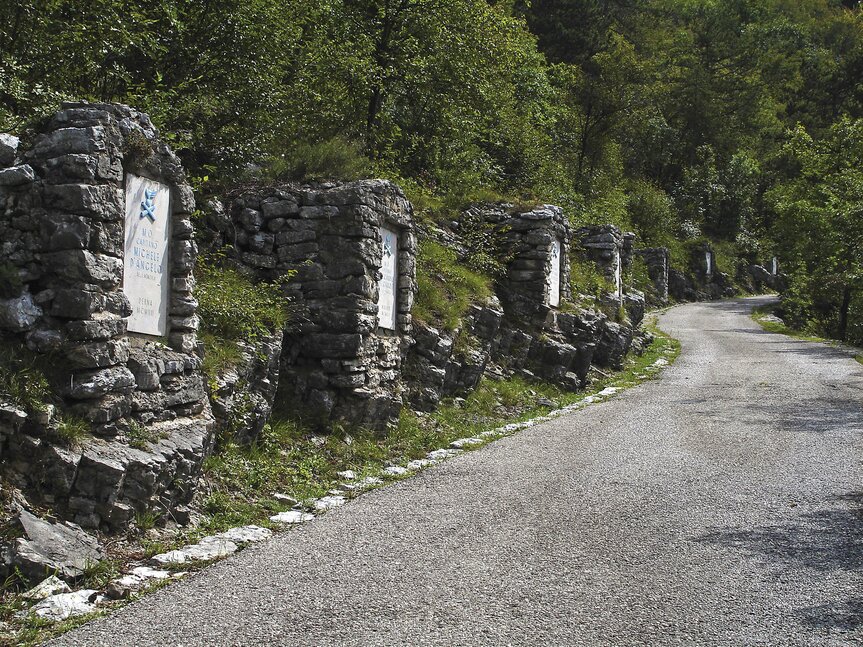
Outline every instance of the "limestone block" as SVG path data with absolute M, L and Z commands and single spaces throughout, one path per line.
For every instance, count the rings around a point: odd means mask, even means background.
M 42 315 L 42 309 L 34 302 L 33 297 L 28 291 L 18 297 L 10 299 L 0 299 L 0 329 L 16 332 L 23 332 L 32 329 Z
M 123 392 L 133 389 L 135 385 L 134 375 L 124 366 L 91 371 L 86 371 L 73 375 L 68 392 L 69 397 L 77 399 L 84 399 L 97 398 L 112 392 Z
M 64 280 L 68 283 L 84 283 L 96 285 L 109 289 L 117 287 L 122 282 L 123 268 L 123 261 L 116 257 L 95 253 L 82 249 L 72 249 L 49 253 L 43 255 L 45 263 L 52 267 L 61 268 Z
M 105 341 L 125 334 L 127 330 L 127 322 L 125 319 L 111 317 L 91 320 L 73 321 L 67 322 L 63 328 L 67 338 L 74 341 Z
M 0 168 L 0 187 L 17 187 L 35 181 L 36 177 L 33 168 L 28 164 L 4 168 Z
M 8 167 L 14 165 L 16 160 L 18 147 L 20 142 L 19 138 L 10 134 L 4 133 L 0 133 L 0 167 Z
M 262 201 L 261 206 L 263 217 L 267 219 L 279 218 L 283 218 L 287 216 L 294 216 L 300 214 L 300 208 L 297 202 L 292 199 L 287 199 L 269 198 Z
M 242 210 L 238 218 L 239 223 L 249 232 L 258 232 L 261 228 L 263 224 L 263 214 L 259 211 L 247 208 Z
M 105 129 L 101 125 L 91 127 L 78 127 L 62 128 L 49 132 L 38 137 L 33 147 L 27 154 L 28 159 L 57 157 L 69 154 L 85 154 L 101 152 L 107 150 L 107 138 Z
M 79 343 L 70 346 L 66 349 L 65 357 L 72 369 L 79 369 L 103 368 L 121 364 L 125 364 L 129 357 L 129 343 L 128 338 L 122 338 L 84 343 Z
M 83 531 L 80 527 L 70 523 L 52 523 L 39 518 L 25 510 L 20 510 L 17 520 L 24 532 L 24 537 L 17 539 L 2 552 L 6 566 L 20 569 L 29 580 L 40 581 L 46 572 L 56 571 L 61 578 L 72 580 L 81 577 L 90 565 L 104 559 L 105 555 L 96 538 Z
M 118 157 L 106 154 L 81 154 L 71 153 L 48 159 L 44 163 L 44 178 L 48 183 L 57 184 L 67 183 L 71 180 L 86 184 L 95 184 L 105 181 L 121 182 L 123 178 L 122 163 Z
M 124 196 L 121 188 L 112 185 L 56 184 L 43 187 L 43 195 L 46 206 L 56 209 L 87 216 L 98 220 L 113 221 L 120 221 L 123 217 Z
M 132 308 L 128 298 L 124 292 L 116 291 L 104 295 L 105 306 L 104 307 L 105 311 L 116 316 L 126 318 L 132 314 Z
M 195 201 L 193 189 L 187 184 L 183 183 L 172 187 L 171 197 L 172 201 L 172 207 L 175 214 L 192 214 L 195 210 Z M 184 220 L 176 217 L 175 223 Z

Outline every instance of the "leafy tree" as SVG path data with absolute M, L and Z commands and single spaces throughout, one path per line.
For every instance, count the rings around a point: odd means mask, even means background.
M 799 325 L 807 325 L 844 339 L 849 339 L 852 307 L 856 307 L 853 341 L 861 341 L 861 290 L 863 286 L 863 120 L 844 118 L 833 125 L 824 139 L 816 140 L 801 126 L 797 128 L 784 151 L 788 162 L 794 169 L 789 178 L 771 190 L 769 199 L 778 216 L 775 233 L 781 258 L 792 281 L 786 306 Z

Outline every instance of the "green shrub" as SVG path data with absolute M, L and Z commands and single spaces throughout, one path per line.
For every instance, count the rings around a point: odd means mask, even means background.
M 67 444 L 71 446 L 76 446 L 80 444 L 82 440 L 90 435 L 91 428 L 89 423 L 85 420 L 81 418 L 67 414 L 64 414 L 60 420 L 57 428 L 57 432 L 60 438 Z
M 25 410 L 30 411 L 42 410 L 52 399 L 53 394 L 48 380 L 36 356 L 21 345 L 7 342 L 0 340 L 0 395 L 5 396 L 15 405 Z
M 237 342 L 241 340 L 253 342 L 276 331 L 283 330 L 290 319 L 290 302 L 283 294 L 280 285 L 276 283 L 255 283 L 234 268 L 225 266 L 223 257 L 215 256 L 200 260 L 196 268 L 197 287 L 196 292 L 201 320 L 200 337 L 205 347 L 204 371 L 210 378 L 237 363 L 241 357 Z
M 227 369 L 237 365 L 242 360 L 242 353 L 236 340 L 226 340 L 206 332 L 202 332 L 199 338 L 203 342 L 205 350 L 203 365 L 204 373 L 211 378 L 222 373 Z M 211 390 L 215 390 L 215 384 L 210 384 Z
M 222 339 L 233 340 L 253 340 L 284 328 L 288 320 L 288 301 L 277 283 L 254 283 L 236 269 L 219 265 L 216 258 L 199 261 L 196 271 L 197 285 L 196 296 L 199 302 L 199 314 L 201 318 L 201 331 Z
M 506 249 L 503 235 L 504 231 L 484 221 L 478 216 L 465 214 L 459 221 L 459 230 L 462 240 L 469 251 L 464 261 L 469 268 L 477 273 L 495 278 L 501 278 L 505 274 L 507 264 L 511 257 L 510 251 Z
M 143 450 L 148 448 L 152 444 L 160 440 L 161 435 L 152 429 L 134 420 L 131 421 L 126 435 L 128 443 L 131 447 Z
M 570 260 L 571 275 L 570 276 L 570 282 L 572 289 L 573 295 L 583 294 L 599 300 L 603 294 L 615 291 L 616 287 L 609 282 L 603 274 L 599 272 L 595 264 L 590 261 L 573 255 Z
M 270 179 L 277 181 L 294 180 L 355 180 L 368 176 L 371 172 L 370 160 L 364 154 L 358 144 L 340 137 L 336 137 L 322 142 L 298 142 L 285 146 L 285 151 L 276 157 L 272 157 L 265 172 Z
M 471 303 L 488 300 L 492 293 L 492 281 L 490 277 L 478 273 L 460 264 L 457 259 L 455 252 L 429 240 L 424 240 L 419 245 L 417 261 L 417 271 L 418 293 L 413 312 L 415 318 L 425 323 L 439 326 L 446 330 L 454 330 L 461 325 L 462 318 Z
M 630 285 L 646 294 L 650 294 L 655 292 L 655 287 L 653 282 L 650 278 L 647 265 L 644 259 L 638 255 L 634 255 L 626 276 L 626 282 Z

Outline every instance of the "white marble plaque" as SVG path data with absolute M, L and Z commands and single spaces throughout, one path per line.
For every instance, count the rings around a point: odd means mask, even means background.
M 558 307 L 560 303 L 561 262 L 562 247 L 560 240 L 554 240 L 551 249 L 551 265 L 550 270 L 546 278 L 549 298 L 548 304 L 553 307 Z
M 615 295 L 618 299 L 622 297 L 622 265 L 620 252 L 616 250 L 615 255 L 615 264 L 614 268 L 615 274 Z
M 168 262 L 168 247 L 170 227 L 169 217 L 170 189 L 164 184 L 128 173 L 126 179 L 125 246 L 123 288 L 132 306 L 132 313 L 128 320 L 128 331 L 158 336 L 167 335 L 167 316 L 170 278 Z
M 778 272 L 778 261 L 777 257 L 773 257 L 772 260 L 772 274 L 777 276 Z
M 382 239 L 382 260 L 381 271 L 382 277 L 379 284 L 378 309 L 378 325 L 383 329 L 396 330 L 396 308 L 398 265 L 398 235 L 395 231 L 381 227 L 380 232 Z
M 713 255 L 711 251 L 706 251 L 705 253 L 706 269 L 706 273 L 708 276 L 712 274 L 713 268 Z

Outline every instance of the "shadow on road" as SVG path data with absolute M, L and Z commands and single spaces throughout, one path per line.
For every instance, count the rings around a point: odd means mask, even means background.
M 767 560 L 778 568 L 796 571 L 802 569 L 816 570 L 825 573 L 859 573 L 863 565 L 863 491 L 830 497 L 827 501 L 829 508 L 801 514 L 786 524 L 763 526 L 750 529 L 726 528 L 714 530 L 697 537 L 693 541 L 717 546 Z M 863 598 L 856 597 L 797 610 L 803 624 L 814 627 L 847 631 L 863 626 Z
M 858 402 L 835 398 L 819 398 L 808 400 L 802 405 L 786 411 L 782 421 L 783 427 L 795 432 L 814 433 L 858 433 L 863 432 L 863 416 Z
M 800 610 L 799 613 L 805 625 L 819 629 L 824 629 L 828 628 L 848 632 L 863 626 L 863 598 L 858 597 L 836 604 L 828 604 L 811 607 Z

